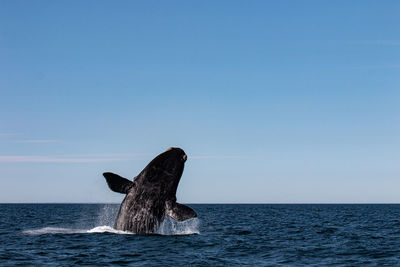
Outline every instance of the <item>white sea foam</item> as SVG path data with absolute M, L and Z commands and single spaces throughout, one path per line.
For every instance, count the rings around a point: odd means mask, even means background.
M 126 231 L 117 230 L 109 226 L 98 226 L 94 228 L 86 231 L 88 232 L 86 233 L 105 233 L 122 234 L 133 234 L 132 232 Z
M 54 227 L 44 227 L 44 228 L 28 230 L 23 231 L 22 233 L 26 235 L 35 235 L 54 234 L 68 234 L 85 233 L 86 231 L 87 230 L 77 229 L 64 228 Z
M 36 235 L 55 234 L 70 234 L 99 233 L 103 233 L 124 234 L 134 234 L 132 233 L 127 231 L 123 231 L 117 230 L 109 226 L 98 226 L 88 230 L 82 229 L 61 228 L 59 227 L 46 227 L 38 229 L 26 230 L 22 232 L 23 234 L 28 235 Z
M 88 230 L 86 229 L 77 229 L 57 227 L 46 227 L 38 229 L 32 229 L 23 231 L 22 234 L 34 236 L 38 235 L 55 234 L 84 234 L 101 233 L 124 234 L 133 234 L 132 232 L 126 231 L 117 230 L 107 225 L 98 226 Z M 163 235 L 184 235 L 199 234 L 199 219 L 195 218 L 182 222 L 177 222 L 167 216 L 166 216 L 165 220 L 161 223 L 159 228 L 156 234 Z

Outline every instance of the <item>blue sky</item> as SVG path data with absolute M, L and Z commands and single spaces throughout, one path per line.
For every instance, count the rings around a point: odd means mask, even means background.
M 123 196 L 109 190 L 101 174 L 107 170 L 132 178 L 138 174 L 151 159 L 171 146 L 179 146 L 187 152 L 188 158 L 177 196 L 179 201 L 189 203 L 329 203 L 400 202 L 400 2 L 393 1 L 0 1 L 0 202 L 119 202 Z

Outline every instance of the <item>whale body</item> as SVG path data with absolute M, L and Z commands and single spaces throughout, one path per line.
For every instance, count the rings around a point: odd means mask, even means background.
M 176 191 L 184 169 L 184 165 L 187 157 L 184 151 L 179 148 L 170 148 L 152 160 L 132 181 L 110 172 L 103 173 L 109 187 L 113 191 L 126 195 L 121 204 L 114 226 L 114 229 L 128 231 L 142 235 L 155 233 L 163 219 L 167 215 L 177 221 L 183 221 L 197 216 L 196 212 L 189 207 L 176 202 Z

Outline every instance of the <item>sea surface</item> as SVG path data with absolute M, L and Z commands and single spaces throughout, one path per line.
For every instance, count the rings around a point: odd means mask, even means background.
M 235 204 L 231 205 L 219 204 L 188 204 L 197 212 L 199 217 L 179 224 L 169 218 L 161 225 L 158 235 L 140 236 L 121 231 L 116 231 L 112 227 L 119 205 L 113 204 L 0 204 L 0 266 L 30 265 L 37 266 L 73 266 L 82 265 L 97 266 L 120 265 L 143 266 L 300 266 L 308 265 L 319 266 L 400 266 L 400 205 L 379 204 L 375 205 L 303 204 L 296 205 L 276 204 Z

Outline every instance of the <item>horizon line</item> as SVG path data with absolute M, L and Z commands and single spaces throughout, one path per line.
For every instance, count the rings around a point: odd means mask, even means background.
M 340 204 L 341 205 L 380 205 L 391 204 L 400 205 L 400 202 L 219 202 L 199 202 L 195 203 L 185 202 L 181 202 L 181 204 L 209 205 L 336 205 Z M 7 204 L 28 204 L 32 205 L 37 204 L 72 204 L 76 205 L 83 204 L 93 204 L 91 205 L 99 204 L 103 204 L 120 205 L 120 202 L 0 202 L 0 205 Z

